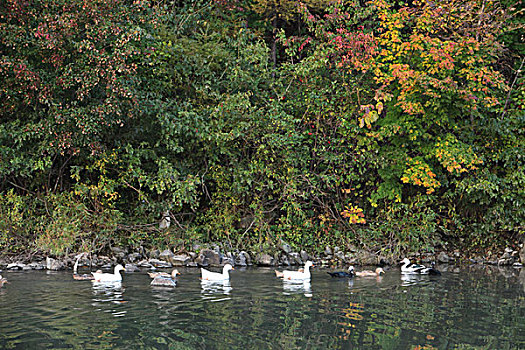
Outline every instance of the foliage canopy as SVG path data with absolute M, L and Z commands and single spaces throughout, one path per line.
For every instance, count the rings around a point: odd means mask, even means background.
M 281 239 L 304 249 L 317 249 L 327 244 L 365 246 L 387 256 L 440 247 L 466 247 L 471 250 L 512 243 L 524 232 L 525 212 L 524 126 L 525 117 L 523 22 L 520 10 L 510 3 L 477 0 L 457 1 L 414 1 L 406 4 L 388 0 L 323 2 L 219 1 L 160 2 L 112 0 L 32 1 L 0 0 L 0 248 L 15 252 L 29 248 L 57 254 L 79 249 L 101 251 L 115 244 L 157 246 L 185 245 L 194 240 L 224 242 L 235 248 L 273 248 Z M 167 230 L 158 230 L 158 221 L 167 210 L 175 223 Z

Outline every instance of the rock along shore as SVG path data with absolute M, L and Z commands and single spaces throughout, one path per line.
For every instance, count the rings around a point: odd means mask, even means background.
M 293 251 L 289 244 L 282 243 L 273 253 L 235 250 L 229 251 L 221 250 L 218 245 L 194 245 L 192 251 L 174 251 L 169 249 L 163 250 L 154 249 L 148 251 L 142 247 L 132 250 L 115 247 L 106 255 L 84 253 L 79 260 L 79 266 L 87 266 L 94 268 L 108 269 L 119 263 L 124 264 L 127 271 L 132 272 L 145 268 L 150 269 L 178 267 L 220 267 L 227 263 L 240 267 L 253 266 L 301 266 L 309 259 L 319 266 L 374 265 L 382 266 L 391 265 L 397 265 L 401 258 L 384 257 L 380 254 L 351 247 L 345 251 L 337 247 L 326 247 L 321 254 L 312 255 L 303 250 L 299 251 Z M 507 248 L 502 252 L 484 257 L 464 259 L 459 252 L 445 252 L 414 254 L 408 256 L 413 262 L 428 263 L 435 262 L 439 264 L 480 264 L 521 267 L 525 262 L 525 248 L 522 243 L 519 251 Z M 78 253 L 59 257 L 47 256 L 42 254 L 28 255 L 23 255 L 12 257 L 0 257 L 0 269 L 13 270 L 63 270 L 72 268 L 80 254 Z

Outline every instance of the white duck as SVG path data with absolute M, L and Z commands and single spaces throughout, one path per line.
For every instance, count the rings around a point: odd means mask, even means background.
M 310 267 L 314 266 L 312 262 L 308 260 L 305 264 L 303 272 L 299 271 L 296 271 L 284 270 L 282 274 L 283 279 L 288 280 L 310 280 L 311 278 Z
M 427 266 L 411 263 L 408 258 L 404 258 L 402 261 L 401 271 L 402 273 L 413 274 L 426 274 L 439 275 L 442 273 L 433 267 L 425 267 Z
M 125 271 L 125 268 L 121 265 L 119 264 L 115 266 L 113 274 L 109 273 L 105 273 L 93 272 L 92 273 L 94 277 L 94 282 L 120 282 L 122 281 L 122 277 L 120 273 L 120 271 Z
M 207 270 L 203 268 L 201 268 L 201 278 L 202 280 L 213 281 L 220 281 L 229 280 L 229 272 L 230 270 L 234 270 L 233 266 L 231 264 L 227 264 L 225 265 L 224 265 L 222 273 L 212 272 Z

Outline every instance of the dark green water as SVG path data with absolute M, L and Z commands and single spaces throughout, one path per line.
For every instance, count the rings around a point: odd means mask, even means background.
M 122 284 L 113 288 L 96 287 L 89 281 L 74 281 L 68 272 L 55 273 L 39 271 L 2 273 L 11 283 L 0 289 L 0 349 L 297 349 L 525 349 L 525 271 L 507 269 L 472 267 L 446 271 L 437 279 L 425 276 L 412 280 L 403 280 L 398 269 L 388 270 L 383 278 L 362 278 L 351 281 L 331 279 L 322 269 L 315 269 L 311 284 L 288 285 L 275 278 L 271 269 L 232 270 L 230 285 L 201 285 L 198 269 L 182 269 L 178 287 L 174 289 L 150 288 L 150 279 L 145 273 L 125 273 Z

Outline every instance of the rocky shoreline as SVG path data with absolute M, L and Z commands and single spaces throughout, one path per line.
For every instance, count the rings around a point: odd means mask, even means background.
M 383 266 L 396 265 L 402 259 L 387 258 L 373 252 L 355 249 L 344 251 L 337 247 L 328 247 L 320 254 L 312 255 L 303 250 L 296 252 L 287 243 L 282 243 L 275 253 L 247 251 L 222 251 L 218 245 L 194 245 L 192 251 L 175 251 L 168 249 L 162 251 L 157 249 L 147 250 L 142 247 L 133 250 L 113 247 L 109 255 L 99 255 L 84 253 L 70 254 L 60 257 L 47 256 L 43 254 L 25 255 L 10 257 L 0 257 L 0 269 L 13 270 L 60 270 L 71 269 L 78 257 L 79 266 L 88 266 L 94 268 L 109 269 L 118 263 L 123 264 L 128 272 L 138 271 L 145 268 L 150 269 L 178 267 L 219 267 L 229 263 L 236 267 L 259 266 L 301 266 L 308 260 L 312 260 L 317 266 L 339 266 L 354 265 L 358 266 L 371 265 Z M 465 259 L 458 251 L 448 252 L 413 254 L 408 257 L 415 262 L 426 263 L 435 262 L 439 264 L 477 264 L 520 267 L 525 265 L 525 247 L 522 243 L 518 250 L 508 248 L 498 254 L 489 254 L 484 257 Z

